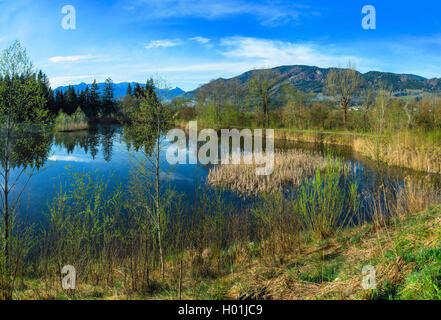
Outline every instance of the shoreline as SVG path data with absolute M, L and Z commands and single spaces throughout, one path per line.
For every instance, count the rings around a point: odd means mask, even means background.
M 441 174 L 441 146 L 436 146 L 432 144 L 428 144 L 422 137 L 408 131 L 400 132 L 390 136 L 378 136 L 370 134 L 351 132 L 311 131 L 304 130 L 274 129 L 274 139 L 279 140 L 326 145 L 331 145 L 349 147 L 353 151 L 372 160 L 381 162 L 390 166 L 394 166 L 434 174 Z M 85 131 L 89 129 L 90 125 L 86 127 L 76 128 L 65 130 L 55 130 L 55 132 L 67 133 Z M 188 132 L 188 123 L 179 122 L 175 122 L 175 126 Z M 111 121 L 95 122 L 93 125 L 105 125 L 116 124 L 121 125 L 120 122 Z M 203 129 L 209 127 L 199 122 L 199 129 Z M 229 129 L 243 129 L 243 127 L 236 126 Z
M 326 145 L 344 146 L 350 148 L 355 152 L 372 160 L 381 162 L 390 166 L 394 166 L 434 174 L 441 174 L 441 145 L 437 146 L 426 141 L 422 135 L 415 132 L 407 131 L 400 132 L 388 136 L 384 135 L 382 136 L 370 134 L 351 132 L 314 131 L 287 129 L 274 129 L 274 139 L 281 140 L 305 143 L 312 143 Z M 188 123 L 176 122 L 175 125 L 188 132 Z M 204 124 L 199 122 L 199 128 L 202 129 L 208 127 Z M 229 128 L 231 129 L 236 128 L 240 130 L 244 128 L 236 125 Z

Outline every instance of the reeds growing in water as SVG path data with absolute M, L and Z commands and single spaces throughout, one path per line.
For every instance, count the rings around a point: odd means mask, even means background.
M 290 150 L 288 151 L 274 151 L 274 172 L 269 176 L 260 176 L 256 175 L 255 170 L 257 166 L 256 164 L 249 165 L 245 164 L 233 165 L 218 165 L 210 169 L 207 179 L 209 185 L 233 190 L 248 195 L 256 195 L 266 192 L 274 192 L 281 191 L 286 185 L 299 186 L 305 178 L 312 176 L 318 170 L 323 170 L 327 167 L 328 163 L 324 157 L 320 155 L 297 150 Z

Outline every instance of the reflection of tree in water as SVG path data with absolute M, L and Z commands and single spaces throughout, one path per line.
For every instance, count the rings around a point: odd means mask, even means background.
M 2 168 L 9 168 L 10 170 L 19 169 L 25 170 L 28 169 L 33 169 L 38 170 L 43 167 L 49 152 L 51 144 L 51 128 L 43 125 L 35 124 L 16 124 L 8 126 L 0 124 L 0 136 L 3 137 L 0 141 L 0 164 Z
M 95 127 L 91 127 L 88 132 L 87 138 L 87 142 L 85 150 L 86 154 L 87 153 L 89 149 L 93 159 L 95 159 L 96 156 L 99 150 L 99 133 L 97 128 Z
M 107 126 L 103 126 L 101 132 L 101 138 L 102 150 L 104 159 L 106 162 L 110 162 L 112 158 L 113 144 L 113 136 L 115 135 L 115 131 L 116 131 L 114 127 Z
M 89 135 L 87 131 L 79 131 L 75 132 L 64 133 L 56 132 L 54 136 L 54 144 L 57 146 L 62 147 L 67 150 L 68 154 L 72 154 L 77 146 L 83 149 L 87 152 L 88 146 L 88 137 Z
M 54 143 L 56 146 L 65 148 L 69 155 L 73 153 L 76 147 L 81 148 L 87 155 L 89 152 L 94 160 L 100 149 L 102 149 L 104 160 L 110 162 L 112 158 L 114 137 L 119 132 L 116 126 L 100 126 L 98 127 L 92 127 L 87 131 L 55 133 L 54 138 Z

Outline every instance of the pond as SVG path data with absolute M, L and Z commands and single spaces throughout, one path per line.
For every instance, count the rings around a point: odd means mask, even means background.
M 130 149 L 124 138 L 124 128 L 117 126 L 100 126 L 86 131 L 59 133 L 54 134 L 50 152 L 44 168 L 32 177 L 27 185 L 23 194 L 20 209 L 20 214 L 27 217 L 33 222 L 42 220 L 50 202 L 61 186 L 66 187 L 68 180 L 69 172 L 83 172 L 108 179 L 110 188 L 119 183 L 124 186 L 128 183 L 130 171 L 130 162 L 136 152 Z M 325 155 L 331 154 L 343 159 L 352 166 L 360 186 L 360 192 L 367 190 L 375 190 L 381 184 L 387 184 L 393 187 L 403 184 L 404 179 L 407 175 L 417 179 L 425 175 L 407 169 L 383 166 L 353 152 L 348 147 L 334 146 L 326 146 L 317 144 L 297 143 L 279 140 L 275 142 L 275 148 L 284 150 L 291 149 L 296 149 L 312 151 Z M 162 182 L 168 182 L 178 192 L 184 195 L 184 201 L 192 201 L 198 187 L 204 186 L 209 169 L 209 166 L 197 164 L 189 164 L 175 165 L 172 169 L 165 159 L 165 152 L 163 152 L 161 161 L 163 165 L 161 173 Z M 232 192 L 224 191 L 237 206 L 246 206 L 251 200 Z M 437 176 L 433 176 L 434 180 L 440 181 Z M 24 178 L 19 181 L 23 185 Z M 18 185 L 17 190 L 22 186 Z

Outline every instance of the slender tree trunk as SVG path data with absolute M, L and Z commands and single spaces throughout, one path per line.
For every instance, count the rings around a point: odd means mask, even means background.
M 343 112 L 343 117 L 344 129 L 347 129 L 347 116 L 348 106 L 345 102 L 342 106 Z
M 146 228 L 145 233 L 146 231 L 145 244 L 145 261 L 146 271 L 145 269 L 146 275 L 145 273 L 146 279 L 146 283 L 148 287 L 150 286 L 149 273 L 149 247 L 148 249 L 149 243 L 149 235 L 148 237 L 149 228 L 150 228 L 148 224 L 149 218 L 146 214 Z
M 5 205 L 4 211 L 5 233 L 4 237 L 5 243 L 5 265 L 6 263 L 5 269 L 8 270 L 9 264 L 9 218 L 10 220 L 9 213 L 9 203 L 8 199 L 9 195 L 8 184 L 8 177 L 9 173 L 8 166 L 6 163 L 5 173 L 5 177 L 4 196 L 4 207 Z
M 178 300 L 181 300 L 182 298 L 182 276 L 183 262 L 182 251 L 180 255 L 180 259 L 179 276 L 179 283 L 178 296 Z
M 9 254 L 10 256 L 9 247 L 9 232 L 10 227 L 9 222 L 10 222 L 9 199 L 9 149 L 10 127 L 10 117 L 8 117 L 5 148 L 5 155 L 4 159 L 5 163 L 4 174 L 4 206 L 3 210 L 5 227 L 5 232 L 4 236 L 5 244 L 5 269 L 8 270 L 9 266 Z
M 269 126 L 267 105 L 267 102 L 264 98 L 263 105 L 264 121 L 266 129 Z
M 157 147 L 155 158 L 155 164 L 156 186 L 156 200 L 155 198 L 156 206 L 157 224 L 158 230 L 157 235 L 158 233 L 158 243 L 160 256 L 161 270 L 162 280 L 164 280 L 164 261 L 162 243 L 162 230 L 161 226 L 160 191 L 160 176 L 159 165 L 160 143 L 160 122 L 158 122 L 157 127 L 157 144 L 156 149 Z

